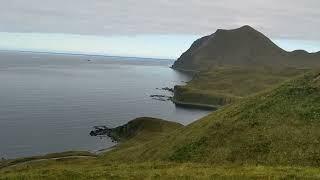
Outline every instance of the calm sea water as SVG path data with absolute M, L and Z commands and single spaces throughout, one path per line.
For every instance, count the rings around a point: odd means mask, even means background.
M 11 158 L 71 150 L 99 150 L 114 145 L 109 138 L 100 139 L 88 135 L 94 125 L 106 125 L 110 127 L 121 125 L 137 117 L 146 116 L 161 118 L 187 124 L 208 114 L 208 111 L 179 108 L 169 101 L 165 102 L 154 100 L 149 96 L 154 94 L 169 95 L 169 92 L 155 89 L 165 87 L 172 87 L 177 84 L 182 84 L 186 81 L 190 80 L 190 76 L 173 70 L 169 68 L 173 61 L 167 60 L 110 57 L 77 55 L 13 52 L 2 51 L 0 57 L 0 157 Z

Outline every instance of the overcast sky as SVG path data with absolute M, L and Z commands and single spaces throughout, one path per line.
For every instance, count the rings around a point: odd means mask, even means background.
M 272 38 L 276 39 L 307 40 L 320 41 L 320 0 L 222 0 L 109 0 L 0 0 L 0 31 L 5 32 L 26 32 L 49 33 L 79 34 L 103 36 L 112 36 L 127 35 L 125 36 L 152 34 L 187 34 L 199 36 L 213 33 L 219 28 L 236 28 L 246 24 L 250 25 Z
M 320 0 L 240 0 L 203 0 L 1 0 L 0 10 L 1 14 L 0 19 L 0 31 L 19 32 L 50 32 L 103 35 L 122 34 L 165 33 L 204 34 L 213 32 L 218 28 L 233 28 L 248 24 L 253 26 L 276 38 L 281 37 L 286 37 L 304 39 L 320 39 Z

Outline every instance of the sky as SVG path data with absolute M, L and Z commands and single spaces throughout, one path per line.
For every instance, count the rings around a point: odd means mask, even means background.
M 237 28 L 244 25 L 249 25 L 264 33 L 282 47 L 288 50 L 299 49 L 305 49 L 309 51 L 320 51 L 320 10 L 320 0 L 241 0 L 225 0 L 221 1 L 215 0 L 177 0 L 173 1 L 167 0 L 53 0 L 0 0 L 0 49 L 9 49 L 95 53 L 114 55 L 137 56 L 171 58 L 177 58 L 197 38 L 215 32 L 218 28 L 227 29 Z

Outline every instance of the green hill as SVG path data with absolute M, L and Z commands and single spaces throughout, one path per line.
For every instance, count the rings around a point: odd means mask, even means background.
M 128 122 L 127 124 L 111 129 L 111 132 L 109 136 L 110 136 L 115 140 L 120 142 L 129 140 L 133 138 L 138 139 L 142 141 L 148 140 L 151 137 L 153 137 L 159 134 L 170 132 L 183 126 L 181 124 L 173 122 L 163 120 L 149 117 L 140 117 Z
M 300 51 L 288 52 L 282 49 L 275 44 L 267 37 L 261 33 L 249 26 L 244 26 L 237 29 L 229 30 L 224 30 L 220 29 L 208 36 L 201 38 L 194 42 L 190 48 L 176 61 L 172 67 L 176 69 L 196 71 L 203 71 L 216 66 L 234 65 L 233 66 L 272 66 L 309 67 L 320 66 L 320 58 L 319 53 L 309 53 L 305 51 Z
M 245 97 L 265 90 L 303 73 L 308 69 L 318 68 L 320 65 L 320 52 L 316 53 L 309 53 L 303 50 L 297 50 L 292 52 L 288 52 L 282 49 L 275 44 L 266 36 L 249 26 L 244 26 L 240 28 L 231 30 L 217 30 L 214 34 L 201 38 L 193 43 L 191 47 L 174 63 L 172 67 L 178 70 L 191 71 L 196 72 L 195 78 L 185 86 L 176 86 L 173 101 L 179 105 L 185 105 L 199 107 L 220 107 Z
M 196 74 L 193 79 L 184 86 L 175 86 L 173 101 L 179 105 L 187 105 L 197 107 L 203 105 L 199 107 L 214 107 L 218 108 L 225 105 L 244 98 L 251 95 L 267 90 L 284 82 L 308 71 L 307 69 L 288 68 L 282 67 L 278 68 L 272 67 L 249 67 L 222 66 L 218 67 L 214 67 L 207 71 L 203 71 Z
M 245 99 L 223 108 L 202 119 L 195 122 L 187 127 L 178 129 L 163 137 L 159 137 L 155 140 L 125 149 L 120 148 L 106 154 L 105 158 L 114 160 L 127 161 L 154 161 L 195 162 L 221 164 L 274 165 L 297 166 L 320 166 L 320 74 L 308 73 L 301 77 L 286 83 L 275 89 Z

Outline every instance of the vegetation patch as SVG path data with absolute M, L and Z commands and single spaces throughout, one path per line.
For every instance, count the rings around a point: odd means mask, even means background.
M 196 141 L 185 145 L 181 147 L 178 146 L 174 153 L 169 157 L 170 160 L 175 161 L 187 161 L 191 159 L 192 157 L 197 156 L 201 156 L 203 152 L 208 145 L 207 140 L 205 137 L 202 137 L 202 138 Z
M 272 88 L 286 81 L 304 73 L 309 70 L 304 69 L 288 68 L 262 67 L 247 67 L 227 66 L 222 67 L 214 67 L 207 71 L 203 71 L 195 75 L 193 79 L 184 86 L 175 86 L 173 100 L 179 103 L 176 104 L 202 104 L 212 106 L 220 107 L 242 99 L 243 98 Z

